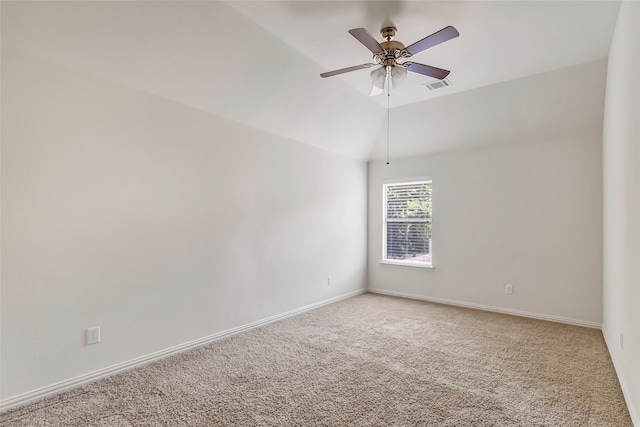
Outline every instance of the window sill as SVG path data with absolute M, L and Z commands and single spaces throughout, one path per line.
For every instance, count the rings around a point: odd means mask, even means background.
M 382 260 L 378 262 L 380 264 L 397 266 L 406 267 L 418 268 L 422 269 L 433 270 L 436 268 L 432 265 L 416 262 L 398 261 Z

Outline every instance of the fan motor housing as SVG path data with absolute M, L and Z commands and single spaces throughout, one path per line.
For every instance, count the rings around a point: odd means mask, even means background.
M 392 40 L 390 41 L 385 41 L 380 43 L 380 44 L 385 50 L 390 51 L 399 50 L 403 50 L 405 47 L 402 43 L 397 41 Z
M 398 41 L 393 40 L 394 37 L 397 31 L 395 27 L 383 27 L 380 32 L 385 41 L 379 43 L 384 50 L 384 55 L 380 55 L 380 59 L 383 65 L 388 66 L 392 66 L 396 65 L 396 59 L 400 56 L 400 52 L 402 52 L 405 48 L 404 44 Z

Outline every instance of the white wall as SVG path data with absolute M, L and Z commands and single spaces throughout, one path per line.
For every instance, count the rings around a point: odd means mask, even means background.
M 369 165 L 369 289 L 373 290 L 521 313 L 599 327 L 602 320 L 602 176 L 601 137 L 594 136 L 457 151 L 428 156 L 392 160 L 390 166 L 378 161 Z M 434 270 L 379 264 L 382 252 L 381 243 L 382 184 L 384 180 L 431 175 L 433 182 L 433 250 Z M 505 295 L 504 288 L 507 283 L 513 284 L 513 295 Z
M 391 129 L 406 129 L 391 134 L 391 165 L 378 161 L 369 163 L 369 289 L 599 327 L 602 321 L 602 131 L 607 61 L 595 61 L 535 75 L 392 110 Z M 382 251 L 381 244 L 382 184 L 384 180 L 430 175 L 433 179 L 433 271 L 379 264 Z M 402 156 L 405 145 L 422 148 L 422 156 Z M 513 295 L 506 295 L 504 291 L 507 282 L 513 285 Z M 442 151 L 446 146 L 458 148 L 452 151 Z
M 418 154 L 429 155 L 447 151 L 518 143 L 535 142 L 584 136 L 601 135 L 607 60 L 603 59 L 503 82 L 392 109 L 390 126 L 392 137 L 390 152 L 392 158 L 403 158 Z M 371 154 L 373 161 L 386 159 L 386 132 L 381 132 Z
M 637 33 L 640 26 L 640 2 L 624 1 L 621 6 L 609 58 L 605 109 L 603 151 L 604 231 L 603 263 L 604 281 L 604 304 L 603 331 L 613 360 L 635 425 L 640 427 L 640 194 L 640 38 Z M 623 347 L 620 344 L 620 334 L 624 335 Z
M 169 101 L 54 65 L 3 50 L 2 55 L 2 350 L 1 398 L 5 400 L 64 380 L 287 311 L 366 288 L 366 164 L 329 153 Z M 102 343 L 91 346 L 84 345 L 85 328 L 99 325 L 102 329 Z M 335 282 L 330 288 L 326 282 L 330 274 Z
M 132 88 L 150 93 L 293 140 L 313 145 L 338 154 L 362 160 L 367 160 L 371 142 L 379 131 L 379 124 L 386 112 L 341 79 L 321 79 L 318 74 L 327 70 L 242 14 L 226 1 L 168 1 L 10 2 L 2 1 L 1 45 L 31 57 L 58 64 Z M 368 123 L 361 127 L 353 123 Z M 349 36 L 343 28 L 345 40 Z

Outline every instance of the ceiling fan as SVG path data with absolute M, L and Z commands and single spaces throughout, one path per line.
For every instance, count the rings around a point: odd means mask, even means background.
M 371 95 L 381 94 L 386 81 L 390 79 L 394 87 L 398 86 L 404 79 L 408 71 L 431 77 L 440 80 L 444 79 L 451 71 L 427 65 L 405 60 L 416 54 L 459 36 L 459 32 L 452 26 L 448 26 L 406 47 L 401 42 L 393 40 L 397 30 L 395 27 L 383 27 L 380 32 L 385 41 L 380 43 L 364 28 L 349 29 L 349 33 L 373 53 L 373 63 L 367 63 L 327 72 L 319 75 L 324 78 L 362 69 L 380 66 L 371 72 L 371 77 L 373 86 Z

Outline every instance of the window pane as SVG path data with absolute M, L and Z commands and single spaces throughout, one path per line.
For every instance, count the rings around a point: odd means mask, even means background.
M 431 196 L 431 183 L 421 183 L 419 184 L 391 185 L 386 186 L 386 202 L 387 200 L 386 213 L 388 219 L 402 218 L 423 219 L 431 218 L 432 211 Z
M 386 260 L 417 263 L 431 264 L 431 250 L 432 186 L 430 180 L 384 185 L 385 204 L 384 209 L 384 230 L 386 241 L 384 256 Z
M 412 222 L 408 223 L 398 222 L 387 223 L 387 259 L 398 260 L 402 260 L 431 263 L 431 223 L 421 222 Z

